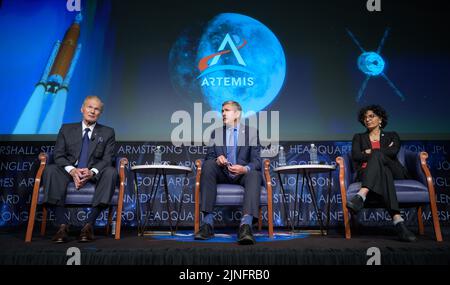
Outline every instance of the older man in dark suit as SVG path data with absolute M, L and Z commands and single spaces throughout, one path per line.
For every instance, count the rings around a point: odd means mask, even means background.
M 252 231 L 253 218 L 258 216 L 260 197 L 260 192 L 262 180 L 261 171 L 260 147 L 257 130 L 241 124 L 240 121 L 242 110 L 241 106 L 236 101 L 227 101 L 222 104 L 222 114 L 224 126 L 213 131 L 209 145 L 207 154 L 202 169 L 200 186 L 201 198 L 201 210 L 203 213 L 203 218 L 202 225 L 197 233 L 195 233 L 195 239 L 203 240 L 213 238 L 213 209 L 216 199 L 218 183 L 241 184 L 245 189 L 243 207 L 243 215 L 238 233 L 238 242 L 241 244 L 254 244 L 255 242 Z
M 96 185 L 95 191 L 92 201 L 92 208 L 87 221 L 80 234 L 79 241 L 86 242 L 93 240 L 93 227 L 97 218 L 103 209 L 107 208 L 114 193 L 117 176 L 117 170 L 111 165 L 114 158 L 115 134 L 112 128 L 98 124 L 97 121 L 103 110 L 103 103 L 98 96 L 87 96 L 81 108 L 83 118 L 82 122 L 62 125 L 57 138 L 54 150 L 54 163 L 47 166 L 43 175 L 44 197 L 44 203 L 55 210 L 56 221 L 60 228 L 52 240 L 58 243 L 66 242 L 68 238 L 68 222 L 65 216 L 65 200 L 67 184 L 73 181 L 77 189 L 82 188 L 88 181 Z

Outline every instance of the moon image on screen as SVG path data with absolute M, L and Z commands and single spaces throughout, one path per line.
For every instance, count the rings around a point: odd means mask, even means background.
M 250 111 L 257 112 L 267 107 L 278 95 L 283 85 L 286 73 L 286 61 L 283 49 L 279 41 L 272 31 L 259 21 L 244 15 L 233 13 L 223 13 L 216 16 L 204 25 L 187 28 L 177 39 L 169 52 L 169 71 L 172 84 L 177 93 L 186 100 L 192 102 L 203 102 L 208 104 L 212 110 L 220 111 L 223 102 L 229 100 L 236 101 L 240 103 L 245 113 Z

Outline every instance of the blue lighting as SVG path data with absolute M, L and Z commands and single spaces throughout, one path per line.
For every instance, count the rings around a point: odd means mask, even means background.
M 364 73 L 371 76 L 376 76 L 380 75 L 383 71 L 385 66 L 385 63 L 382 57 L 378 54 L 374 52 L 364 52 L 359 56 L 358 61 L 358 68 Z
M 384 33 L 376 52 L 372 51 L 366 51 L 361 45 L 351 31 L 347 29 L 347 32 L 353 41 L 358 47 L 362 53 L 358 58 L 357 63 L 359 70 L 364 73 L 366 77 L 361 86 L 358 92 L 358 95 L 356 99 L 356 103 L 360 101 L 365 91 L 367 84 L 371 77 L 375 77 L 379 76 L 385 80 L 394 91 L 397 96 L 399 96 L 402 101 L 406 100 L 404 96 L 387 76 L 384 72 L 385 66 L 386 64 L 384 60 L 381 55 L 381 51 L 384 45 L 386 39 L 389 33 L 390 28 L 387 28 Z

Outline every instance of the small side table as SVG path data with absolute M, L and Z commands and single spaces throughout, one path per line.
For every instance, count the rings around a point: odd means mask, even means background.
M 185 175 L 186 178 L 192 172 L 191 168 L 185 166 L 167 165 L 136 165 L 130 168 L 134 173 L 134 177 L 136 201 L 136 209 L 138 225 L 138 235 L 143 236 L 150 216 L 152 212 L 155 199 L 160 179 L 163 179 L 164 183 L 164 192 L 166 196 L 167 202 L 166 204 L 169 215 L 169 223 L 171 235 L 174 235 L 178 227 L 179 218 L 183 202 L 183 198 L 186 186 L 183 186 L 180 204 L 177 213 L 178 213 L 177 220 L 175 227 L 175 232 L 173 229 L 172 221 L 170 217 L 171 209 L 167 179 L 167 175 Z M 137 173 L 144 174 L 154 175 L 153 183 L 150 194 L 150 198 L 148 202 L 147 211 L 144 221 L 141 221 L 141 208 L 139 196 L 139 192 L 137 178 Z
M 290 174 L 296 174 L 296 187 L 295 194 L 294 211 L 297 207 L 298 193 L 298 180 L 300 173 L 302 176 L 302 187 L 300 197 L 302 197 L 303 190 L 306 178 L 306 181 L 310 192 L 313 204 L 317 214 L 320 227 L 321 234 L 324 235 L 324 226 L 322 218 L 322 210 L 319 209 L 318 204 L 316 198 L 315 190 L 313 186 L 311 178 L 311 174 L 325 173 L 328 172 L 330 181 L 327 194 L 327 215 L 326 230 L 328 230 L 330 217 L 330 205 L 331 185 L 332 173 L 337 167 L 333 165 L 311 164 L 306 165 L 295 165 L 283 166 L 275 168 L 274 171 L 277 173 L 281 188 L 283 198 L 282 199 L 283 204 L 285 209 L 285 219 L 290 222 L 293 232 L 295 231 L 294 224 L 288 217 L 288 211 L 287 206 L 285 200 L 285 190 L 281 178 L 281 174 L 289 175 Z M 300 200 L 298 207 L 300 213 Z M 300 214 L 298 216 L 297 224 L 299 221 Z

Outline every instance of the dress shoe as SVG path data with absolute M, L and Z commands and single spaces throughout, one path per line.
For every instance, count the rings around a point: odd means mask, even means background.
M 356 214 L 364 207 L 364 203 L 363 198 L 359 195 L 358 194 L 354 196 L 349 200 L 348 200 L 346 204 L 347 208 L 351 211 L 352 214 Z
M 57 232 L 52 239 L 55 243 L 66 243 L 68 240 L 68 226 L 63 224 L 62 224 Z
M 79 238 L 79 242 L 89 242 L 94 240 L 93 228 L 91 224 L 87 223 L 82 229 Z
M 395 225 L 395 229 L 398 235 L 399 240 L 407 242 L 414 242 L 416 239 L 415 235 L 408 229 L 404 223 L 405 222 L 400 222 Z
M 194 239 L 197 240 L 206 240 L 211 239 L 214 235 L 213 229 L 211 225 L 206 223 L 202 225 L 197 233 L 195 233 Z
M 256 243 L 256 242 L 252 233 L 252 231 L 251 226 L 247 224 L 242 224 L 244 225 L 240 226 L 238 234 L 238 243 L 242 245 L 252 245 Z

